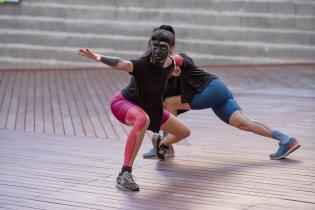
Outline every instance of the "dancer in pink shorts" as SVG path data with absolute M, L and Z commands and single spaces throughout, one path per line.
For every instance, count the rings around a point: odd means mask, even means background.
M 132 174 L 132 167 L 135 159 L 144 137 L 146 130 L 150 130 L 157 134 L 161 129 L 169 134 L 164 141 L 170 144 L 175 143 L 190 135 L 190 131 L 182 122 L 165 110 L 163 110 L 163 98 L 167 86 L 167 82 L 174 69 L 175 65 L 174 60 L 170 57 L 171 49 L 175 43 L 175 38 L 173 34 L 166 30 L 161 29 L 155 31 L 151 37 L 150 46 L 145 55 L 135 60 L 123 60 L 117 57 L 105 56 L 95 53 L 88 49 L 80 49 L 79 54 L 96 61 L 109 65 L 115 69 L 124 71 L 132 75 L 129 85 L 114 95 L 111 104 L 111 110 L 115 117 L 121 122 L 132 127 L 127 139 L 125 150 L 124 163 L 120 172 L 116 179 L 116 186 L 125 190 L 132 191 L 138 191 L 140 187 L 136 184 Z

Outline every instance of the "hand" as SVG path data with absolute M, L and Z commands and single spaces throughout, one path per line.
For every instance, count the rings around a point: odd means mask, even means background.
M 176 66 L 172 73 L 172 76 L 176 77 L 180 76 L 181 72 L 181 71 L 180 67 Z
M 88 58 L 96 61 L 99 62 L 101 58 L 101 55 L 99 54 L 97 54 L 93 52 L 88 49 L 79 49 L 78 52 L 78 54 L 84 56 Z

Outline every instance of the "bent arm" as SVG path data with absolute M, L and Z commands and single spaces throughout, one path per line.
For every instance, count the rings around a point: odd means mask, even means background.
M 78 54 L 93 60 L 94 60 L 98 62 L 101 62 L 114 68 L 115 69 L 124 71 L 128 72 L 132 72 L 133 70 L 133 64 L 129 61 L 121 59 L 117 57 L 109 56 L 105 56 L 95 53 L 88 49 L 81 49 L 77 52 L 80 53 Z

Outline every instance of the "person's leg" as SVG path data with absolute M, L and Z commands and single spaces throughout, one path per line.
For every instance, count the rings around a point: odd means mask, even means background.
M 275 153 L 271 154 L 270 153 L 270 158 L 273 159 L 281 159 L 285 157 L 300 147 L 300 143 L 295 139 L 283 133 L 268 126 L 253 120 L 249 118 L 240 110 L 233 113 L 230 118 L 229 123 L 231 125 L 242 130 L 252 132 L 259 135 L 275 139 L 279 141 L 279 148 Z
M 182 104 L 181 102 L 181 98 L 180 96 L 176 96 L 170 97 L 165 99 L 164 105 L 165 109 L 169 111 L 171 113 L 175 113 L 176 115 L 178 110 L 189 110 L 193 109 L 194 110 L 210 108 L 222 103 L 227 99 L 228 95 L 228 90 L 224 83 L 222 82 L 218 79 L 214 80 L 212 80 L 202 92 L 195 95 L 191 103 L 189 105 L 188 103 Z M 146 152 L 146 156 L 151 155 L 156 150 L 152 150 L 147 153 Z M 172 137 L 169 138 L 172 139 Z
M 183 113 L 186 111 L 190 110 L 190 107 L 188 103 L 184 104 L 181 103 L 181 97 L 179 96 L 170 96 L 172 97 L 167 97 L 164 102 L 164 109 L 176 116 L 179 114 L 177 113 Z M 156 156 L 156 152 L 155 147 L 151 148 L 151 149 L 143 154 L 143 158 L 146 159 L 153 159 L 157 158 Z M 165 157 L 174 157 L 175 155 L 175 151 L 173 145 L 170 145 L 170 146 L 165 155 Z M 153 146 L 154 146 L 154 144 L 156 136 L 153 136 L 152 138 L 152 142 Z M 167 132 L 163 132 L 163 136 L 162 139 L 166 137 L 167 136 Z
M 229 96 L 229 91 L 226 85 L 219 79 L 215 79 L 215 80 L 210 81 L 208 85 L 205 87 L 203 91 L 195 95 L 190 103 L 190 106 L 192 110 L 200 110 L 214 107 L 224 103 L 228 98 Z
M 229 120 L 229 124 L 237 128 L 245 131 L 249 131 L 254 133 L 260 135 L 267 137 L 272 138 L 272 129 L 269 127 L 263 124 L 257 122 L 253 120 L 246 116 L 244 112 L 241 110 L 237 110 L 239 111 L 236 111 L 231 115 Z M 285 137 L 280 139 L 279 140 L 279 141 L 288 142 L 286 141 L 290 138 L 282 133 L 282 137 Z
M 139 149 L 141 145 L 146 131 L 149 125 L 150 121 L 148 116 L 140 107 L 136 106 L 134 106 L 129 109 L 126 115 L 126 119 L 125 120 L 128 125 L 132 125 L 133 126 L 130 132 L 129 133 L 126 144 L 125 153 L 124 165 L 127 166 L 132 166 L 133 164 Z
M 139 191 L 139 186 L 135 182 L 132 175 L 132 166 L 135 159 L 137 153 L 143 140 L 144 135 L 149 125 L 149 118 L 145 112 L 138 106 L 127 100 L 120 94 L 116 94 L 113 99 L 111 105 L 112 112 L 117 119 L 121 122 L 127 125 L 131 125 L 132 127 L 131 131 L 129 132 L 128 137 L 126 144 L 125 151 L 124 163 L 121 171 L 116 179 L 116 186 L 125 190 L 134 191 Z
M 227 99 L 228 98 L 225 102 L 212 108 L 213 110 L 218 117 L 225 122 L 239 129 L 246 131 L 252 132 L 259 135 L 275 139 L 279 141 L 280 146 L 277 152 L 270 155 L 270 159 L 279 159 L 283 158 L 288 155 L 295 150 L 301 146 L 298 141 L 277 130 L 273 129 L 268 126 L 261 123 L 255 121 L 246 116 L 237 103 L 232 94 L 228 89 Z
M 293 138 L 286 135 L 263 124 L 254 121 L 250 119 L 242 112 L 240 107 L 235 100 L 232 93 L 224 83 L 224 82 L 218 79 L 210 82 L 208 86 L 199 94 L 195 95 L 190 105 L 193 110 L 199 109 L 212 108 L 216 115 L 222 120 L 228 124 L 245 131 L 249 131 L 263 136 L 272 138 L 276 139 L 280 142 L 280 146 L 277 152 L 270 155 L 270 159 L 279 159 L 283 158 L 298 148 L 299 148 L 300 144 Z
M 161 129 L 162 130 L 168 133 L 168 134 L 164 140 L 161 142 L 165 145 L 168 146 L 172 144 L 176 143 L 183 139 L 188 137 L 190 134 L 190 130 L 178 119 L 175 116 L 171 115 L 170 116 L 166 122 L 162 124 Z
M 129 132 L 127 140 L 125 149 L 124 164 L 120 173 L 117 179 L 117 186 L 125 190 L 134 191 L 138 191 L 140 187 L 136 184 L 132 175 L 132 167 L 137 154 L 139 149 L 141 145 L 146 131 L 149 125 L 149 118 L 145 112 L 141 108 L 137 106 L 132 106 L 134 107 L 129 108 L 126 114 L 125 121 L 127 125 L 131 125 L 132 127 L 131 131 Z
M 159 159 L 164 160 L 165 158 L 164 156 L 167 151 L 171 145 L 189 136 L 190 134 L 190 130 L 179 120 L 174 116 L 173 115 L 169 115 L 168 119 L 162 124 L 161 129 L 169 134 L 162 140 L 159 135 L 155 135 L 153 138 L 154 144 L 156 150 L 157 156 Z
M 156 154 L 158 153 L 156 153 L 155 144 L 154 146 L 156 139 L 155 141 L 156 136 L 154 134 L 152 137 L 152 143 L 153 147 L 143 154 L 143 158 L 146 159 L 155 159 L 157 158 Z M 166 159 L 168 157 L 175 157 L 175 150 L 173 145 L 170 145 L 170 146 L 166 153 L 165 154 Z M 162 139 L 163 139 L 167 136 L 167 132 L 163 132 L 162 136 L 159 137 Z

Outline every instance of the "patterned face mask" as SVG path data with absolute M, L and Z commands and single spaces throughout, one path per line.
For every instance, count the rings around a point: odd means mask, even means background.
M 166 42 L 156 40 L 152 40 L 151 45 L 151 62 L 157 65 L 162 66 L 163 66 L 167 58 L 170 54 L 170 47 L 168 43 Z

